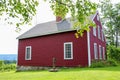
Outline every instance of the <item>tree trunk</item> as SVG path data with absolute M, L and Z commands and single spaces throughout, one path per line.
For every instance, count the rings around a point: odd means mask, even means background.
M 118 30 L 116 28 L 116 39 L 115 46 L 118 47 Z
M 114 31 L 112 30 L 110 36 L 111 34 L 110 42 L 111 40 L 110 44 L 112 45 L 115 45 L 114 36 Z

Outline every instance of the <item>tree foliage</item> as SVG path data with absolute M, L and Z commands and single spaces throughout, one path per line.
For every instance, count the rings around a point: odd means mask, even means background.
M 108 57 L 111 59 L 113 59 L 119 62 L 120 62 L 120 48 L 116 48 L 115 46 L 109 46 L 107 47 Z
M 87 31 L 89 30 L 89 26 L 92 26 L 93 24 L 89 17 L 90 15 L 95 14 L 95 13 L 97 6 L 96 4 L 91 2 L 88 0 L 46 0 L 44 1 L 49 1 L 50 5 L 51 5 L 51 9 L 53 10 L 55 16 L 60 16 L 58 17 L 66 18 L 64 17 L 68 14 L 66 13 L 70 13 L 71 15 L 71 19 L 73 22 L 73 28 L 77 30 L 77 33 L 75 33 L 76 37 L 79 38 L 77 37 L 82 36 L 84 31 L 87 30 Z
M 93 24 L 90 19 L 89 16 L 95 13 L 96 9 L 96 7 L 97 7 L 95 3 L 90 2 L 90 0 L 45 0 L 43 1 L 48 1 L 50 4 L 51 9 L 52 9 L 55 16 L 58 16 L 63 18 L 64 19 L 67 14 L 70 13 L 71 15 L 72 20 L 74 24 L 73 27 L 77 30 L 76 37 L 82 36 L 84 31 L 85 30 L 89 30 L 89 27 L 87 26 L 93 25 Z M 33 17 L 36 13 L 36 8 L 38 5 L 38 1 L 36 0 L 1 0 L 0 3 L 0 13 L 1 17 L 3 15 L 7 15 L 5 19 L 6 21 L 7 19 L 9 24 L 14 24 L 12 23 L 16 24 L 18 30 L 19 29 L 20 29 L 19 25 L 25 24 L 29 24 Z M 11 20 L 11 18 L 16 18 L 16 22 Z
M 0 0 L 0 15 L 3 16 L 5 15 L 5 19 L 8 23 L 9 24 L 16 24 L 16 27 L 19 31 L 19 28 L 20 30 L 19 25 L 25 24 L 29 24 L 33 17 L 36 13 L 36 8 L 38 5 L 38 1 L 36 0 Z M 15 18 L 15 20 L 14 21 L 10 20 L 12 19 Z
M 115 44 L 117 48 L 118 44 L 118 37 L 120 34 L 120 3 L 114 4 L 112 4 L 110 0 L 103 0 L 105 1 L 101 1 L 100 8 L 103 15 L 103 22 L 106 27 L 107 25 L 106 32 L 107 36 L 110 43 L 110 44 L 114 45 Z M 115 40 L 117 41 L 114 41 Z

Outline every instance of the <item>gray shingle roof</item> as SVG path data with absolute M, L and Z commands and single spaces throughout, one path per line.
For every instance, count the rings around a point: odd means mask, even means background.
M 46 22 L 47 23 L 38 24 L 28 31 L 24 33 L 18 37 L 16 38 L 18 39 L 22 39 L 34 37 L 46 35 L 52 34 L 65 32 L 74 30 L 72 28 L 72 22 L 71 24 L 70 19 L 66 19 L 62 21 L 57 23 L 56 21 Z
M 47 35 L 59 33 L 70 31 L 73 31 L 72 26 L 72 24 L 69 17 L 68 19 L 66 19 L 58 23 L 55 21 L 48 22 L 40 24 L 38 24 L 28 31 L 24 33 L 18 37 L 16 38 L 18 39 L 22 39 L 35 37 Z M 90 19 L 93 20 L 93 18 L 94 18 L 96 14 L 92 15 L 91 14 Z

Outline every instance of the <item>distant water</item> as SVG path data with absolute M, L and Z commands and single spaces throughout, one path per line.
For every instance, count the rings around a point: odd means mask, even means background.
M 0 60 L 12 60 L 10 61 L 14 60 L 17 60 L 17 54 L 0 54 Z

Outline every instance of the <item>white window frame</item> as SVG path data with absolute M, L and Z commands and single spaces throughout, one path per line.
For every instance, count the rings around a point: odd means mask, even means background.
M 94 59 L 98 59 L 98 52 L 97 47 L 97 43 L 94 43 Z
M 100 31 L 100 26 L 98 24 L 98 38 L 101 39 L 100 34 L 101 36 Z
M 31 60 L 32 48 L 31 46 L 26 46 L 25 55 L 25 60 Z M 31 57 L 27 58 L 27 53 L 28 55 L 27 51 L 28 47 L 30 50 L 30 56 Z
M 96 36 L 96 27 L 93 27 L 93 35 Z
M 99 47 L 99 59 L 102 59 L 102 48 L 100 44 Z
M 65 42 L 64 45 L 64 59 L 67 60 L 73 59 L 73 43 L 71 42 Z M 66 44 L 70 44 L 71 46 L 71 58 L 66 58 Z

